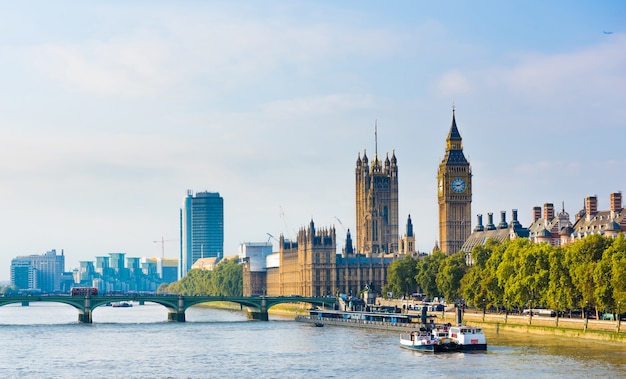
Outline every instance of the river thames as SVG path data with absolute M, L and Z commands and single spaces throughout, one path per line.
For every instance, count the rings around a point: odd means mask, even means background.
M 402 378 L 443 377 L 466 378 L 565 378 L 580 377 L 609 378 L 626 377 L 626 346 L 586 340 L 571 340 L 521 334 L 488 334 L 488 352 L 471 353 L 429 354 L 400 349 L 397 332 L 327 326 L 321 328 L 272 315 L 269 322 L 248 321 L 243 313 L 194 306 L 186 311 L 186 323 L 168 323 L 166 308 L 155 304 L 126 308 L 100 307 L 93 311 L 93 325 L 82 325 L 77 322 L 78 312 L 68 305 L 32 302 L 29 307 L 10 305 L 0 307 L 0 375 L 4 378 L 331 378 Z

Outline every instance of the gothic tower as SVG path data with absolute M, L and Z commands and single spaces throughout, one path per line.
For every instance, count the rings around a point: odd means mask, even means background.
M 452 124 L 446 140 L 446 151 L 443 159 L 439 166 L 438 177 L 439 233 L 439 242 L 441 250 L 448 255 L 459 252 L 463 244 L 471 233 L 471 203 L 472 199 L 471 168 L 463 153 L 462 139 L 456 125 L 454 107 Z
M 362 159 L 359 152 L 356 164 L 356 252 L 368 256 L 378 256 L 382 254 L 394 253 L 398 252 L 398 170 L 395 152 L 392 152 L 392 158 L 386 157 L 384 163 L 379 160 L 376 147 L 376 152 L 370 168 L 368 159 L 365 150 Z
M 399 244 L 399 254 L 405 255 L 409 254 L 413 255 L 416 251 L 415 242 L 415 237 L 413 231 L 413 227 L 411 217 L 409 214 L 407 221 L 406 228 L 406 234 L 400 239 Z

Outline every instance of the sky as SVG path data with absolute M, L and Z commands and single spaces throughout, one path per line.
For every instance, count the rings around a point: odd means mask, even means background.
M 418 250 L 430 252 L 438 239 L 437 176 L 455 106 L 456 121 L 473 174 L 472 215 L 492 213 L 498 222 L 501 211 L 516 209 L 522 226 L 530 226 L 532 207 L 550 203 L 574 216 L 588 196 L 598 195 L 599 209 L 609 209 L 609 193 L 626 190 L 626 3 L 622 1 L 442 1 L 114 1 L 0 1 L 0 236 L 0 280 L 9 280 L 11 258 L 54 250 L 64 252 L 67 272 L 83 261 L 118 251 L 133 257 L 179 257 L 179 212 L 187 190 L 218 192 L 224 199 L 224 255 L 235 255 L 241 242 L 277 242 L 268 236 L 292 238 L 313 219 L 317 228 L 334 227 L 341 248 L 348 228 L 355 234 L 355 167 L 358 154 L 366 151 L 371 161 L 377 145 L 380 158 L 395 151 L 398 163 L 400 234 L 404 234 L 408 214 L 412 217 Z

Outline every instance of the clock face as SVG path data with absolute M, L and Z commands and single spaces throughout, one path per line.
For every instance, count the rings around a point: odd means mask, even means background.
M 453 191 L 457 193 L 461 193 L 465 191 L 466 187 L 466 185 L 465 181 L 461 178 L 455 178 L 451 183 L 451 187 Z
M 439 184 L 439 194 L 442 194 L 443 192 L 444 187 L 443 180 L 444 179 L 440 179 Z

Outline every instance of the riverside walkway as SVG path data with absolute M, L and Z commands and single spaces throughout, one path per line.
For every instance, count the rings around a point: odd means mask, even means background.
M 277 304 L 292 303 L 308 303 L 316 306 L 333 307 L 336 301 L 336 297 L 311 297 L 289 296 L 285 297 L 253 296 L 249 297 L 241 296 L 193 296 L 171 295 L 144 295 L 131 294 L 127 295 L 83 295 L 79 296 L 59 295 L 15 296 L 6 296 L 0 297 L 0 306 L 17 303 L 27 305 L 31 302 L 51 302 L 69 304 L 78 310 L 78 323 L 92 323 L 92 313 L 95 308 L 111 303 L 129 301 L 144 303 L 149 302 L 160 304 L 168 309 L 168 322 L 185 322 L 185 309 L 198 304 L 214 302 L 231 302 L 247 308 L 247 312 L 250 319 L 268 321 L 268 309 Z

